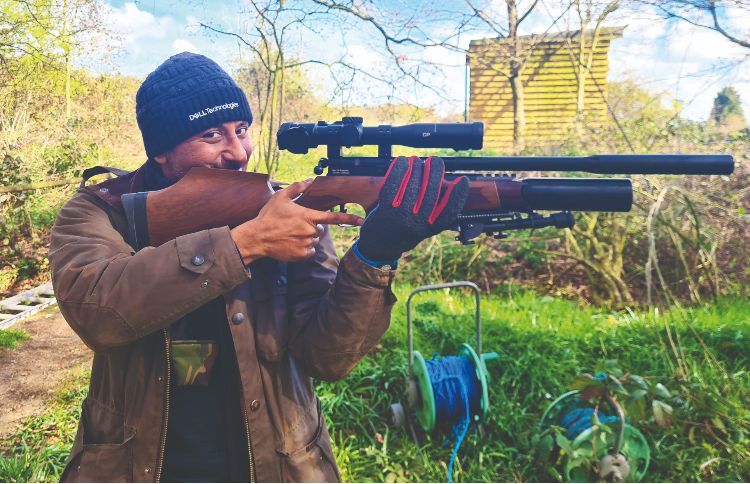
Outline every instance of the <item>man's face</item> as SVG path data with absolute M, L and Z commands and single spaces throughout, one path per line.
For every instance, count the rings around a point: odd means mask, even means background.
M 249 157 L 253 150 L 249 129 L 249 123 L 245 121 L 233 121 L 203 131 L 182 142 L 169 151 L 153 158 L 161 166 L 164 174 L 170 180 L 176 180 L 181 178 L 193 167 L 203 167 L 242 170 L 246 168 Z

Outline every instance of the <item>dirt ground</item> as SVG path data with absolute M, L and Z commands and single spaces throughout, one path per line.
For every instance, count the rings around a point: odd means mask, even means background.
M 16 324 L 13 328 L 24 332 L 30 337 L 14 349 L 0 348 L 0 439 L 12 433 L 24 417 L 40 413 L 44 407 L 44 402 L 53 396 L 61 381 L 90 364 L 92 353 L 80 340 L 67 324 L 54 305 Z

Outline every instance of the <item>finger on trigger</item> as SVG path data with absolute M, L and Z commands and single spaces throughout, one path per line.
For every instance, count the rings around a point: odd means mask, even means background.
M 312 211 L 315 215 L 311 218 L 315 223 L 324 224 L 343 224 L 360 226 L 363 222 L 362 218 L 354 214 L 339 212 L 326 212 Z
M 276 193 L 281 194 L 287 198 L 294 199 L 304 192 L 313 182 L 312 178 L 307 180 L 295 182 L 289 185 Z

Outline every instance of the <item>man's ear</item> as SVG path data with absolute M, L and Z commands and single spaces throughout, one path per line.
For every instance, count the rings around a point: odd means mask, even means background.
M 158 155 L 153 157 L 154 161 L 163 166 L 164 165 L 165 165 L 167 161 L 167 156 L 165 152 L 164 154 Z

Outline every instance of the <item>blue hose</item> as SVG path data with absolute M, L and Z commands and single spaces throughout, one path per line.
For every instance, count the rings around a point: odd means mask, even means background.
M 447 356 L 440 358 L 436 353 L 431 360 L 426 361 L 426 367 L 433 391 L 435 402 L 436 420 L 444 422 L 454 422 L 453 433 L 450 438 L 445 441 L 445 445 L 456 439 L 449 463 L 447 482 L 452 483 L 453 466 L 460 447 L 469 429 L 472 413 L 478 413 L 480 405 L 480 385 L 477 379 L 473 365 L 466 357 Z
M 593 420 L 594 408 L 588 407 L 584 408 L 576 408 L 564 414 L 559 425 L 567 430 L 566 436 L 568 440 L 573 440 L 582 433 L 593 426 Z M 597 416 L 600 422 L 604 424 L 614 423 L 618 421 L 617 416 L 609 416 L 599 412 Z

